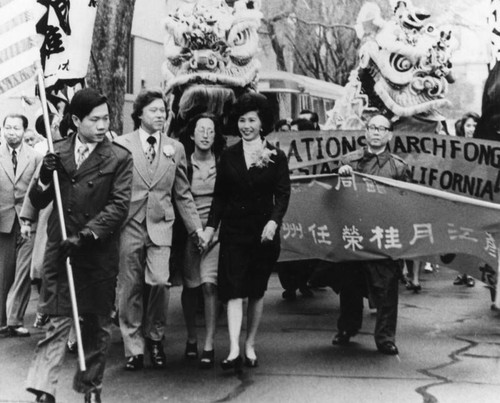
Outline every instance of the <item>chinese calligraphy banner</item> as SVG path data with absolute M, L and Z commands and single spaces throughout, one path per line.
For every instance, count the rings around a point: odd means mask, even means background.
M 411 181 L 414 183 L 450 192 L 491 202 L 500 203 L 500 142 L 430 134 L 396 132 L 390 146 L 391 152 L 400 156 L 408 163 L 411 171 Z M 266 138 L 284 151 L 288 155 L 290 168 L 297 174 L 305 175 L 330 173 L 335 169 L 341 156 L 365 145 L 364 131 L 309 131 L 305 132 L 286 132 L 274 133 Z
M 7 96 L 22 84 L 34 77 L 36 73 L 36 63 L 40 57 L 36 41 L 35 21 L 33 13 L 34 0 L 0 0 L 0 94 Z
M 47 9 L 37 24 L 37 32 L 43 36 L 43 42 L 40 48 L 40 53 L 45 79 L 45 85 L 48 89 L 59 82 L 82 80 L 86 76 L 89 62 L 94 23 L 96 15 L 97 1 L 81 0 L 36 0 Z
M 496 269 L 498 259 L 496 241 L 500 232 L 500 206 L 416 185 L 357 173 L 352 177 L 340 177 L 333 175 L 294 178 L 290 205 L 281 228 L 282 250 L 280 260 L 320 259 L 334 262 L 356 260 L 368 260 L 389 258 L 396 259 L 402 258 L 413 259 L 434 256 L 444 256 L 444 263 L 460 266 L 460 258 L 467 256 L 467 265 L 474 261 L 474 269 L 484 262 Z

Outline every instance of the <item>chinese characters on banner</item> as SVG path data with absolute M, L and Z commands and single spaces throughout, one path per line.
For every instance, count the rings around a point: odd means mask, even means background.
M 37 23 L 37 33 L 43 36 L 40 51 L 42 66 L 44 70 L 45 84 L 47 88 L 55 85 L 59 81 L 83 79 L 86 75 L 89 61 L 94 23 L 98 2 L 87 0 L 36 0 L 40 5 L 44 7 L 46 11 Z
M 334 262 L 353 260 L 416 258 L 445 255 L 456 265 L 460 265 L 460 259 L 465 256 L 473 257 L 476 263 L 474 269 L 484 262 L 496 268 L 498 255 L 496 239 L 500 232 L 500 206 L 466 198 L 412 184 L 357 174 L 352 177 L 339 177 L 335 174 L 322 177 L 297 179 L 293 181 L 291 202 L 281 229 L 282 249 L 280 260 L 320 259 Z

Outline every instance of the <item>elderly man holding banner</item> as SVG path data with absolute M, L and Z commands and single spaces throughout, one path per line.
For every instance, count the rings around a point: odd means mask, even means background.
M 54 198 L 53 170 L 58 170 L 60 184 L 62 204 L 68 237 L 63 242 L 57 212 L 53 211 L 48 223 L 48 240 L 44 259 L 42 289 L 38 311 L 50 315 L 50 322 L 44 339 L 39 342 L 27 378 L 27 390 L 35 394 L 39 402 L 54 402 L 58 376 L 64 357 L 66 342 L 73 322 L 67 275 L 64 264 L 66 257 L 70 256 L 79 311 L 82 320 L 82 341 L 85 354 L 86 371 L 77 370 L 72 388 L 85 395 L 85 402 L 99 402 L 107 351 L 110 343 L 111 311 L 114 305 L 119 252 L 119 228 L 128 214 L 131 192 L 133 162 L 131 154 L 121 146 L 110 142 L 105 135 L 109 127 L 109 112 L 106 97 L 91 89 L 83 89 L 75 94 L 70 105 L 71 118 L 77 133 L 54 144 L 54 153 L 49 153 L 44 157 L 39 174 L 31 185 L 29 196 L 34 207 L 40 209 L 48 205 Z
M 358 333 L 362 323 L 363 298 L 365 285 L 367 285 L 369 298 L 375 305 L 377 312 L 375 331 L 375 341 L 378 349 L 382 354 L 395 355 L 399 353 L 395 343 L 395 339 L 398 305 L 398 280 L 400 269 L 398 261 L 390 259 L 356 262 L 343 264 L 340 288 L 340 316 L 337 323 L 338 331 L 332 343 L 336 345 L 345 345 L 349 343 L 350 338 Z M 367 146 L 344 156 L 339 169 L 339 175 L 345 176 L 352 175 L 352 171 L 406 181 L 408 177 L 408 168 L 405 162 L 388 151 L 387 146 L 393 135 L 391 122 L 382 115 L 376 115 L 368 121 L 366 136 Z

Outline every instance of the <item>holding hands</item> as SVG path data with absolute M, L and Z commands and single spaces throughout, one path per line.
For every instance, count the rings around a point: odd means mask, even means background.
M 211 227 L 206 227 L 205 230 L 199 230 L 194 234 L 197 238 L 197 242 L 198 248 L 200 252 L 201 253 L 205 252 L 208 248 L 209 247 L 214 235 L 215 229 Z
M 261 236 L 261 243 L 268 242 L 272 241 L 273 240 L 278 226 L 276 222 L 272 220 L 271 220 L 269 221 L 268 221 L 263 230 Z

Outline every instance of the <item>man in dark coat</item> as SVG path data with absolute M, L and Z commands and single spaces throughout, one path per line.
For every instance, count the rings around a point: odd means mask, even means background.
M 333 344 L 342 345 L 348 344 L 351 337 L 358 333 L 362 323 L 363 297 L 367 286 L 369 297 L 377 309 L 375 332 L 375 341 L 378 349 L 381 353 L 391 355 L 399 354 L 395 342 L 398 306 L 398 280 L 400 268 L 398 262 L 390 259 L 369 261 L 357 262 L 351 262 L 343 264 L 339 287 L 340 291 L 340 316 L 337 323 L 338 332 L 333 340 Z M 405 181 L 408 177 L 408 167 L 403 160 L 389 152 L 387 146 L 393 135 L 391 122 L 382 115 L 376 115 L 368 121 L 366 136 L 367 146 L 346 155 L 342 158 L 338 174 L 344 176 L 351 175 L 353 171 Z
M 93 89 L 83 89 L 75 94 L 70 105 L 72 120 L 76 130 L 75 134 L 54 144 L 55 153 L 45 155 L 38 177 L 34 181 L 30 189 L 29 196 L 34 208 L 42 209 L 54 199 L 53 172 L 56 168 L 59 174 L 62 204 L 68 239 L 62 241 L 57 209 L 50 216 L 47 229 L 48 237 L 44 260 L 39 312 L 50 315 L 50 321 L 45 338 L 38 343 L 27 379 L 27 390 L 37 395 L 37 401 L 54 401 L 58 374 L 63 361 L 66 342 L 73 321 L 65 262 L 67 256 L 71 257 L 78 308 L 82 320 L 82 343 L 85 353 L 86 371 L 77 370 L 73 385 L 74 390 L 85 394 L 85 402 L 99 401 L 107 351 L 110 343 L 111 311 L 114 303 L 119 253 L 119 229 L 127 215 L 130 203 L 133 162 L 130 153 L 122 147 L 109 141 L 105 136 L 109 126 L 109 112 L 106 98 Z

